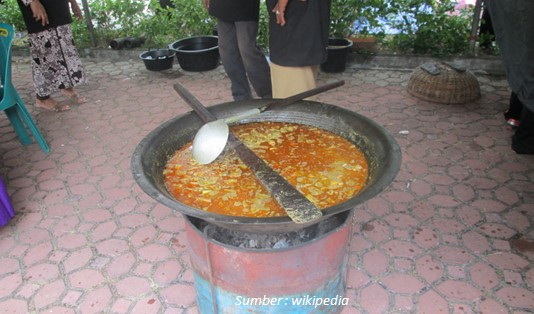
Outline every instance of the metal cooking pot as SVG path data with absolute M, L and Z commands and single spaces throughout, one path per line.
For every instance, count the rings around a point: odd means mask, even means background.
M 242 121 L 243 123 L 268 121 L 298 123 L 318 127 L 335 133 L 354 143 L 366 156 L 369 166 L 369 178 L 367 184 L 357 195 L 343 203 L 324 209 L 322 219 L 352 209 L 379 194 L 393 181 L 400 168 L 401 156 L 400 147 L 388 131 L 374 121 L 349 110 L 332 105 L 309 101 L 301 101 L 292 105 L 273 109 Z M 168 160 L 175 152 L 192 139 L 204 122 L 193 112 L 189 112 L 166 122 L 151 132 L 139 143 L 134 152 L 131 164 L 133 175 L 138 184 L 146 193 L 157 201 L 183 214 L 196 217 L 222 227 L 245 232 L 287 232 L 299 230 L 310 225 L 293 223 L 289 217 L 255 218 L 228 216 L 205 211 L 184 204 L 176 200 L 166 189 L 164 184 L 163 171 Z M 266 105 L 270 100 L 249 100 L 251 101 L 231 102 L 209 107 L 218 118 L 230 117 L 242 111 Z

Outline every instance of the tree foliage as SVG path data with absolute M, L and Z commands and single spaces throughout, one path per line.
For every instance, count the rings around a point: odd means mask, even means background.
M 332 0 L 330 32 L 331 36 L 344 37 L 355 35 L 373 35 L 379 38 L 382 44 L 396 51 L 442 56 L 465 53 L 469 49 L 470 27 L 472 20 L 472 7 L 458 12 L 455 0 Z M 99 47 L 107 47 L 112 39 L 128 36 L 145 38 L 145 47 L 154 48 L 165 47 L 178 39 L 194 36 L 212 34 L 216 25 L 215 19 L 208 15 L 200 0 L 149 0 L 145 1 L 125 0 L 88 0 L 92 24 L 94 28 L 94 36 Z M 4 0 L 0 14 L 0 20 L 14 24 L 19 31 L 25 28 L 16 0 Z M 92 45 L 86 21 L 74 21 L 73 28 L 78 47 L 88 47 Z M 258 43 L 265 49 L 268 45 L 268 15 L 264 2 L 261 7 Z M 170 2 L 172 6 L 164 8 L 159 4 L 163 1 Z

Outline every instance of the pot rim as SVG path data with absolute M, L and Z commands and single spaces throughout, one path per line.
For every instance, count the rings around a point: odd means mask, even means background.
M 216 49 L 218 49 L 218 36 L 210 35 L 204 35 L 202 36 L 194 36 L 181 39 L 178 40 L 168 45 L 168 49 L 178 53 L 196 53 L 215 50 Z M 183 50 L 179 48 L 184 46 L 183 45 L 177 48 L 173 47 L 176 45 L 183 42 L 184 43 L 188 41 L 194 41 L 204 39 L 206 38 L 212 38 L 217 40 L 217 44 L 211 47 L 203 49 L 189 50 Z
M 350 41 L 352 40 L 346 38 L 330 37 L 328 43 L 327 50 L 332 50 L 347 49 L 352 47 L 353 45 L 353 41 Z M 346 44 L 344 46 L 342 42 Z
M 176 55 L 176 53 L 175 52 L 170 50 L 171 49 L 157 49 L 153 50 L 143 51 L 143 52 L 139 54 L 139 58 L 143 60 L 150 61 L 163 60 L 163 59 L 159 59 L 159 57 L 165 57 L 164 59 L 173 59 Z M 158 57 L 158 59 L 152 59 L 146 58 L 149 56 L 142 56 L 152 52 L 156 52 L 159 51 L 163 51 L 168 52 L 168 54 L 161 56 Z

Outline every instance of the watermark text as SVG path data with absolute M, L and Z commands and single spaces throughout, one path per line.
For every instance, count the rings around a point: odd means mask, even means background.
M 319 297 L 306 295 L 297 297 L 269 297 L 265 295 L 262 297 L 249 297 L 237 296 L 235 305 L 240 306 L 312 306 L 315 308 L 323 306 L 338 306 L 340 305 L 345 306 L 349 304 L 349 299 L 340 295 L 336 295 L 335 297 Z

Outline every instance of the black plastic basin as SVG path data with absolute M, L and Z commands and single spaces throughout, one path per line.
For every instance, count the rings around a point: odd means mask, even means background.
M 160 49 L 156 50 L 152 50 L 143 52 L 139 56 L 143 61 L 147 70 L 154 71 L 159 71 L 166 70 L 172 68 L 174 60 L 175 54 L 174 52 L 167 49 Z
M 169 45 L 168 48 L 176 53 L 177 60 L 181 68 L 186 71 L 197 72 L 209 71 L 215 69 L 219 64 L 220 57 L 218 47 L 218 36 L 198 36 L 196 37 L 192 37 L 179 40 Z

